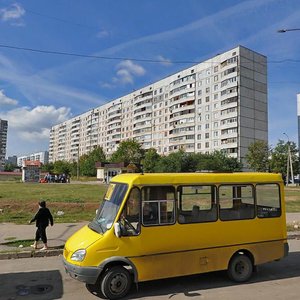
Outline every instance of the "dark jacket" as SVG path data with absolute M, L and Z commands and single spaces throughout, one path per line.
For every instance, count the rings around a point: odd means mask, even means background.
M 53 218 L 51 213 L 49 209 L 45 207 L 41 207 L 34 217 L 30 222 L 31 223 L 35 221 L 36 221 L 36 227 L 47 227 L 49 224 L 49 220 L 52 227 L 53 223 Z

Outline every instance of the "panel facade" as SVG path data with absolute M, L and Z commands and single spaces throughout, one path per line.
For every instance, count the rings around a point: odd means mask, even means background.
M 51 127 L 49 150 L 49 161 L 64 160 L 76 160 L 83 154 L 88 153 L 96 146 L 102 147 L 105 153 L 109 155 L 116 151 L 120 142 L 132 138 L 139 142 L 144 149 L 155 148 L 160 155 L 167 154 L 182 149 L 188 152 L 197 152 L 208 153 L 217 150 L 222 150 L 230 156 L 243 160 L 250 140 L 255 142 L 256 136 L 263 136 L 267 142 L 267 83 L 266 57 L 240 46 L 233 49 L 137 90 L 55 126 Z M 248 145 L 242 144 L 245 139 Z

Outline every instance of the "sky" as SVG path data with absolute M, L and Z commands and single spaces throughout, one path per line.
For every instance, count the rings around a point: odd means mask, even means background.
M 50 127 L 142 87 L 195 64 L 240 45 L 267 56 L 268 62 L 268 77 L 269 143 L 273 148 L 279 139 L 297 142 L 297 95 L 300 91 L 300 31 L 277 33 L 278 29 L 300 28 L 300 0 L 294 0 L 142 0 L 54 0 L 50 1 L 42 0 L 20 1 L 0 0 L 0 118 L 9 121 L 7 148 L 7 156 L 15 155 L 20 156 L 35 152 L 48 150 Z

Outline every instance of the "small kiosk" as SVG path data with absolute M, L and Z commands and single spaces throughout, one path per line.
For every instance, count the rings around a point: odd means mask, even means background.
M 36 182 L 38 183 L 40 179 L 41 163 L 40 161 L 31 161 L 25 160 L 24 162 L 23 160 L 22 171 L 22 182 Z
M 119 163 L 112 163 L 100 162 L 96 162 L 97 176 L 97 180 L 101 182 L 102 183 L 109 183 L 112 177 L 113 177 L 119 174 L 126 173 L 134 173 L 139 172 L 140 168 L 140 166 L 136 164 L 130 163 L 123 163 L 125 162 Z

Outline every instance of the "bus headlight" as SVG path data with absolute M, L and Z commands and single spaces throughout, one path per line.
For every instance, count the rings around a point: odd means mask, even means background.
M 81 261 L 79 262 L 83 261 L 86 255 L 86 250 L 84 249 L 80 249 L 76 251 L 72 254 L 71 259 L 71 260 L 76 261 Z

